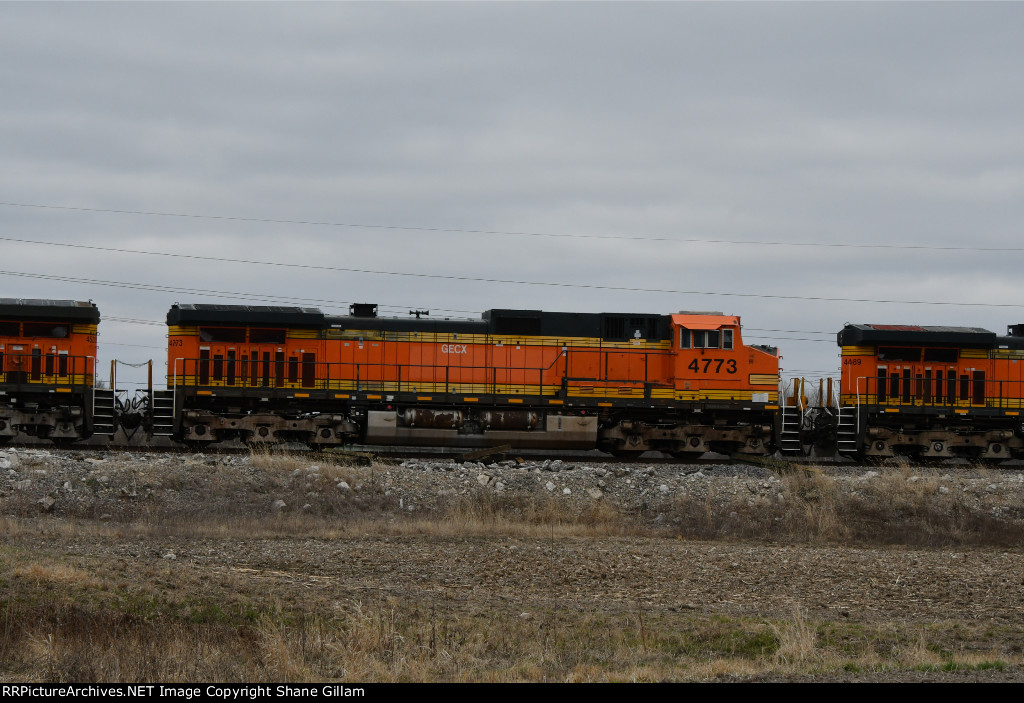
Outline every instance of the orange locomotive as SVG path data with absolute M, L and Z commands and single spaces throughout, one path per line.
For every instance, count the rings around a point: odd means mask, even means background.
M 94 378 L 99 312 L 93 302 L 0 298 L 0 442 L 9 441 L 20 433 L 64 443 L 86 438 L 94 433 Z
M 775 348 L 743 345 L 739 318 L 716 313 L 660 315 L 565 313 L 524 310 L 490 310 L 479 319 L 378 318 L 375 305 L 353 305 L 348 316 L 327 316 L 317 309 L 175 304 L 169 311 L 168 387 L 173 395 L 173 437 L 198 445 L 235 438 L 248 442 L 302 441 L 315 446 L 354 442 L 395 445 L 437 445 L 461 447 L 596 448 L 626 456 L 657 449 L 688 458 L 712 451 L 764 454 L 775 450 L 779 359 Z
M 961 457 L 971 459 L 995 460 L 1024 457 L 1021 416 L 1024 399 L 1024 325 L 1011 325 L 1005 338 L 982 328 L 847 324 L 837 337 L 842 353 L 840 404 L 836 431 L 837 451 L 852 456 L 881 458 L 902 455 L 925 458 Z

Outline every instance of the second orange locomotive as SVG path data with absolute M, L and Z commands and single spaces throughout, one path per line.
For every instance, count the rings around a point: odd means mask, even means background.
M 373 305 L 353 305 L 348 316 L 327 316 L 318 309 L 175 304 L 169 312 L 168 386 L 173 396 L 174 437 L 199 446 L 231 438 L 251 442 L 300 441 L 320 446 L 350 442 L 467 447 L 597 448 L 624 456 L 656 449 L 691 458 L 710 451 L 762 454 L 773 451 L 779 375 L 778 356 L 775 348 L 743 345 L 739 318 L 712 312 L 668 315 L 566 313 L 529 310 L 489 310 L 478 319 L 381 318 Z

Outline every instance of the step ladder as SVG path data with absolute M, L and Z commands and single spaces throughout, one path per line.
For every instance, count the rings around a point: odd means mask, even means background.
M 803 455 L 804 451 L 802 439 L 803 419 L 802 409 L 796 406 L 782 405 L 781 428 L 779 443 L 779 449 L 783 454 L 796 455 Z
M 859 445 L 858 406 L 839 406 L 838 419 L 836 430 L 836 448 L 838 453 L 844 455 L 852 455 L 857 453 Z
M 151 435 L 155 437 L 161 436 L 170 437 L 174 430 L 174 399 L 172 390 L 153 390 L 149 399 L 150 405 Z
M 93 389 L 93 409 L 92 416 L 93 434 L 113 436 L 115 430 L 115 417 L 116 395 L 115 391 L 111 389 Z

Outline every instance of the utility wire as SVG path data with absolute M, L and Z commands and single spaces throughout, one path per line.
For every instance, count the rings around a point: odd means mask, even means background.
M 598 290 L 683 295 L 827 302 L 844 302 L 990 308 L 1024 308 L 1024 303 L 984 303 L 962 302 L 808 296 L 668 289 L 519 280 L 404 272 L 398 272 L 257 261 L 245 261 L 244 263 L 307 269 L 317 269 L 355 273 L 443 280 L 521 285 L 587 290 Z M 7 271 L 0 271 L 0 275 L 5 275 L 88 284 L 167 292 L 184 292 L 265 302 L 280 300 L 263 295 L 194 289 L 186 289 L 160 285 L 85 279 L 43 274 Z M 238 260 L 167 253 L 159 253 L 164 256 L 221 261 L 234 261 Z
M 569 239 L 642 241 L 687 244 L 724 244 L 728 245 L 841 248 L 848 249 L 884 249 L 981 252 L 1023 252 L 1024 247 L 980 247 L 853 243 L 803 242 L 772 240 L 744 240 L 614 235 L 600 235 L 473 229 L 335 222 L 329 221 L 302 220 L 180 213 L 19 203 L 0 202 L 0 206 L 97 213 L 226 221 L 346 228 L 484 235 L 537 237 Z

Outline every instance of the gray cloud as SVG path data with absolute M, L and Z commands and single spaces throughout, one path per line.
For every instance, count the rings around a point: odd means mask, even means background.
M 999 247 L 1016 245 L 1024 192 L 1020 35 L 1024 6 L 1014 3 L 585 3 L 547 4 L 259 3 L 255 4 L 5 3 L 0 5 L 0 201 L 285 220 L 581 235 Z M 1016 302 L 1020 254 L 825 248 L 552 238 L 95 213 L 0 206 L 6 237 L 431 275 L 728 294 L 983 303 Z M 1002 328 L 1021 319 L 1021 308 L 963 307 L 640 292 L 267 267 L 0 242 L 3 270 L 265 296 L 267 300 L 378 301 L 398 311 L 415 306 L 474 314 L 489 307 L 666 312 L 712 308 L 740 314 L 749 328 L 806 332 L 747 332 L 782 346 L 787 369 L 828 372 L 837 368 L 833 335 L 845 321 L 944 323 Z M 4 275 L 4 296 L 94 298 L 106 316 L 161 320 L 170 303 L 213 295 L 137 290 Z M 105 324 L 103 342 L 161 346 L 160 328 L 113 322 Z

